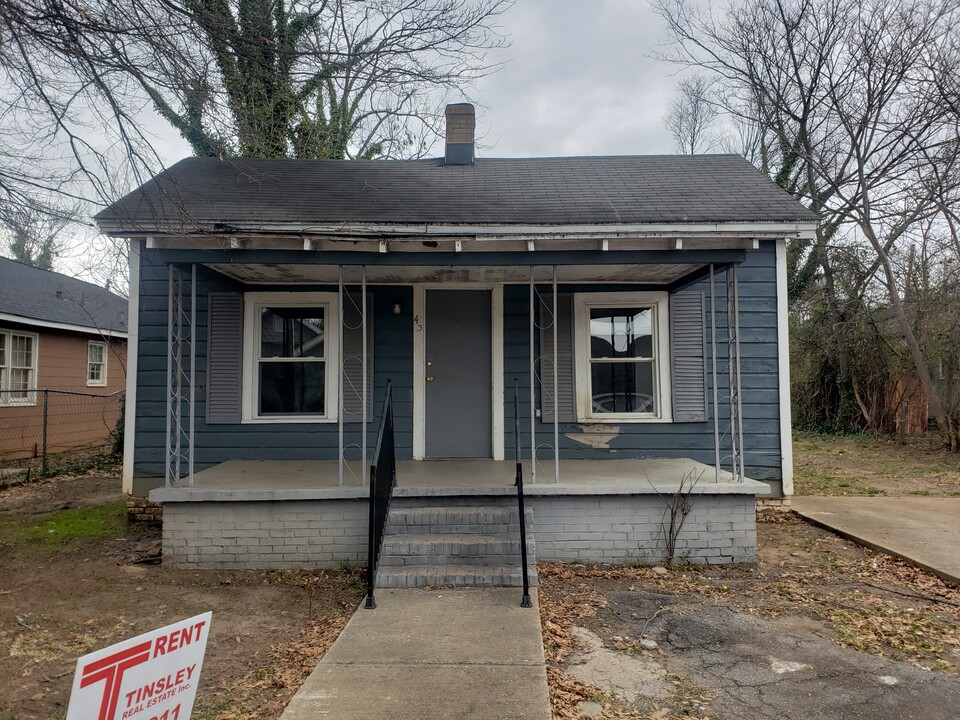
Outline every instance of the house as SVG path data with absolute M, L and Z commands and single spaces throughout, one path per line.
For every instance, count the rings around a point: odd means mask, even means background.
M 125 491 L 164 502 L 164 557 L 180 565 L 200 567 L 320 566 L 367 561 L 368 473 L 390 382 L 397 479 L 390 521 L 419 524 L 409 555 L 430 553 L 432 535 L 484 521 L 481 510 L 515 502 L 513 457 L 519 445 L 538 558 L 625 562 L 662 558 L 664 502 L 683 485 L 695 498 L 675 548 L 677 556 L 703 562 L 748 561 L 755 556 L 755 497 L 788 497 L 792 493 L 785 238 L 810 236 L 816 217 L 736 155 L 476 159 L 472 105 L 448 106 L 445 157 L 405 161 L 318 161 L 191 158 L 181 161 L 96 216 L 102 232 L 131 241 L 131 355 L 124 479 Z
M 120 415 L 126 378 L 127 301 L 97 285 L 0 257 L 0 458 L 6 460 L 39 457 L 45 450 L 50 454 L 85 450 L 106 445 Z

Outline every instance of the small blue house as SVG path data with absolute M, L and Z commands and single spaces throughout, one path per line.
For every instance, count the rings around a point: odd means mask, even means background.
M 785 240 L 812 236 L 818 218 L 737 155 L 475 159 L 473 106 L 449 105 L 445 158 L 403 161 L 334 161 L 186 158 L 97 215 L 101 231 L 130 241 L 130 345 L 124 489 L 164 503 L 164 555 L 175 564 L 198 567 L 322 566 L 365 561 L 368 530 L 368 473 L 390 382 L 397 482 L 389 523 L 412 522 L 411 541 L 390 551 L 420 580 L 393 579 L 396 585 L 451 579 L 424 569 L 443 535 L 442 553 L 470 564 L 469 551 L 450 545 L 450 530 L 504 519 L 495 513 L 514 499 L 514 455 L 521 456 L 530 512 L 529 523 L 538 558 L 617 562 L 654 561 L 668 554 L 702 562 L 749 561 L 755 556 L 755 497 L 789 497 L 792 490 Z M 682 490 L 691 500 L 674 547 L 664 542 L 668 500 Z

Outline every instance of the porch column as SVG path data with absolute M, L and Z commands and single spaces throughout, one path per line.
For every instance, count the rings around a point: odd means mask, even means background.
M 165 486 L 170 487 L 180 487 L 186 469 L 187 486 L 193 485 L 195 418 L 196 323 L 196 264 L 191 264 L 190 280 L 185 280 L 183 271 L 168 263 L 167 334 L 166 410 L 165 455 Z M 189 283 L 190 303 L 189 313 L 184 307 L 185 283 Z M 183 416 L 186 404 L 186 420 Z M 184 358 L 188 352 L 189 361 Z
M 536 351 L 536 329 L 544 330 L 548 327 L 536 321 L 543 300 L 536 287 L 535 274 L 535 266 L 530 265 L 530 327 L 529 331 L 530 353 L 530 381 L 531 481 L 536 482 L 537 452 L 541 447 L 552 449 L 554 464 L 554 482 L 559 483 L 560 472 L 559 455 L 559 402 L 557 365 L 558 349 L 558 296 L 557 265 L 552 266 L 551 285 L 552 294 L 550 307 L 551 355 L 546 356 L 546 348 L 542 342 L 539 356 Z M 545 443 L 541 446 L 537 440 L 536 393 L 537 385 L 543 382 L 543 367 L 550 362 L 552 381 L 553 437 L 552 445 Z M 546 405 L 546 399 L 541 393 L 541 406 Z M 539 360 L 541 369 L 538 375 L 536 368 Z

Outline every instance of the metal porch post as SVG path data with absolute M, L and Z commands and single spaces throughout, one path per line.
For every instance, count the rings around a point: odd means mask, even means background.
M 535 398 L 535 367 L 536 359 L 535 336 L 536 317 L 535 292 L 535 267 L 531 264 L 529 279 L 530 311 L 529 334 L 530 347 L 529 352 L 529 381 L 530 385 L 529 392 L 531 446 L 531 482 L 536 483 L 536 454 L 537 448 Z
M 555 484 L 559 484 L 560 473 L 559 452 L 559 410 L 558 387 L 558 301 L 557 268 L 555 264 L 552 269 L 552 331 L 553 369 L 552 373 L 553 383 L 554 449 L 554 476 Z
M 744 463 L 743 436 L 742 395 L 740 351 L 739 298 L 739 291 L 737 265 L 732 265 L 733 279 L 734 311 L 736 388 L 737 424 L 736 428 L 731 428 L 731 432 L 737 432 L 738 464 L 739 475 L 736 480 L 741 481 L 745 478 Z
M 166 414 L 165 469 L 165 487 L 172 487 L 171 470 L 172 459 L 171 454 L 172 408 L 173 339 L 173 266 L 168 264 L 168 294 L 167 311 L 168 315 L 167 332 L 167 362 L 166 385 Z
M 713 407 L 713 422 L 715 453 L 715 481 L 719 483 L 721 459 L 720 450 L 719 417 L 718 379 L 717 364 L 717 335 L 716 312 L 715 271 L 715 265 L 710 263 L 710 300 L 711 308 L 710 312 L 711 334 L 712 395 Z
M 361 478 L 365 475 L 364 470 L 367 460 L 367 404 L 368 398 L 367 375 L 368 350 L 367 345 L 367 282 L 366 265 L 361 267 L 361 317 L 362 351 L 361 365 L 362 379 L 362 398 L 361 407 L 362 423 Z
M 188 486 L 193 487 L 194 466 L 195 405 L 195 380 L 196 358 L 196 264 L 191 264 L 191 303 L 190 326 L 190 367 L 189 390 L 189 427 L 188 450 Z
M 343 273 L 343 266 L 338 264 L 338 377 L 337 391 L 338 395 L 338 486 L 343 487 L 344 455 L 344 402 L 343 363 L 344 359 L 343 348 L 344 337 L 343 328 L 344 312 L 343 308 L 344 300 Z

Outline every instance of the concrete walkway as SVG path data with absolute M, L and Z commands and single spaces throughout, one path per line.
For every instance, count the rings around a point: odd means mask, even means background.
M 797 513 L 815 523 L 863 545 L 900 557 L 953 583 L 960 585 L 960 497 L 794 497 L 790 504 Z
M 461 590 L 380 590 L 377 595 L 377 610 L 359 609 L 286 709 L 281 720 L 313 720 L 326 717 L 341 720 L 448 720 L 452 718 L 476 720 L 551 720 L 536 593 L 532 609 L 519 608 L 520 591 L 517 587 Z

